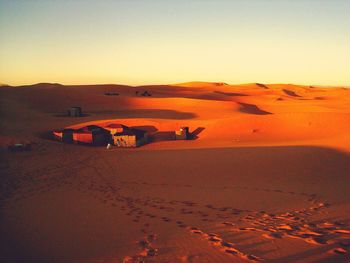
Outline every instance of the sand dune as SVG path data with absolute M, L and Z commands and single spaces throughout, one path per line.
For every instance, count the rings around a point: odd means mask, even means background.
M 271 113 L 260 109 L 260 108 L 253 104 L 243 103 L 242 102 L 238 104 L 241 106 L 239 110 L 244 113 L 259 115 L 260 115 L 273 114 Z
M 208 87 L 227 86 L 228 86 L 228 84 L 223 82 L 209 82 L 193 81 L 194 82 L 190 82 L 175 84 L 175 86 L 188 87 L 201 87 L 199 88 Z
M 350 197 L 348 193 L 350 162 L 350 90 L 342 88 L 313 87 L 287 84 L 254 84 L 234 85 L 222 83 L 189 82 L 180 84 L 132 87 L 123 85 L 103 85 L 69 86 L 47 83 L 18 87 L 0 87 L 1 122 L 0 141 L 1 148 L 0 243 L 2 249 L 0 262 L 143 262 L 246 262 L 252 261 L 283 262 L 346 262 L 350 260 Z M 65 144 L 48 139 L 47 132 L 66 127 L 78 128 L 88 124 L 104 125 L 111 122 L 118 122 L 152 132 L 169 132 L 186 125 L 195 136 L 193 140 L 183 141 L 160 140 L 136 149 L 111 149 Z M 10 152 L 5 149 L 8 144 L 30 141 L 33 150 L 22 152 Z M 71 118 L 64 115 L 69 106 L 81 106 L 85 115 L 79 118 Z M 146 90 L 151 96 L 141 96 Z M 118 93 L 114 96 L 108 96 L 104 93 Z

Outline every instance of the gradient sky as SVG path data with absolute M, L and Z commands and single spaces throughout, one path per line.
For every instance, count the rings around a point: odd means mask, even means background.
M 13 85 L 27 84 L 41 82 L 57 82 L 65 84 L 119 83 L 132 85 L 147 84 L 163 84 L 196 80 L 205 81 L 220 81 L 230 83 L 247 83 L 251 82 L 272 83 L 287 83 L 333 85 L 350 85 L 350 0 L 344 0 L 236 0 L 181 0 L 93 0 L 0 0 L 0 82 Z

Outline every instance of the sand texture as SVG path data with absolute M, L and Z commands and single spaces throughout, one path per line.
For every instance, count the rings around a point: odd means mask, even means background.
M 107 85 L 67 86 L 46 83 L 17 87 L 0 87 L 1 126 L 0 135 L 1 157 L 0 178 L 0 262 L 189 262 L 350 262 L 350 89 L 280 84 L 267 85 L 258 83 L 235 85 L 223 83 L 190 82 L 173 85 L 139 86 Z M 121 123 L 160 135 L 152 143 L 133 149 L 96 147 L 62 143 L 51 139 L 50 132 L 68 127 L 78 128 L 88 124 L 104 125 L 111 122 Z M 192 140 L 168 141 L 165 134 L 188 125 Z M 7 147 L 16 143 L 31 143 L 30 151 L 16 152 L 8 151 Z M 83 111 L 83 117 L 66 117 L 66 111 L 70 106 L 81 106 Z

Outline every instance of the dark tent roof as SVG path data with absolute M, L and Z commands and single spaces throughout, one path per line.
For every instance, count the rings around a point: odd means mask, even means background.
M 126 126 L 121 124 L 113 123 L 108 125 L 107 124 L 106 128 L 120 128 L 127 129 L 130 128 Z
M 104 132 L 108 133 L 108 131 L 107 131 L 101 127 L 96 125 L 90 125 L 83 127 L 75 131 L 79 133 L 83 133 L 100 132 Z

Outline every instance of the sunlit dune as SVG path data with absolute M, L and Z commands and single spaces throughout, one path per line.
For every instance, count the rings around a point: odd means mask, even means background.
M 30 86 L 20 87 L 5 87 L 1 89 L 4 108 L 4 120 L 3 137 L 12 137 L 35 138 L 37 133 L 43 132 L 71 125 L 108 119 L 117 119 L 124 122 L 139 125 L 143 122 L 152 122 L 165 129 L 182 126 L 189 126 L 194 128 L 202 126 L 206 127 L 198 141 L 190 143 L 191 147 L 205 147 L 206 143 L 214 145 L 238 146 L 242 144 L 267 144 L 276 143 L 280 144 L 311 143 L 318 143 L 344 149 L 348 148 L 344 141 L 349 129 L 348 110 L 350 100 L 348 95 L 349 89 L 302 86 L 275 84 L 255 84 L 231 85 L 220 83 L 191 82 L 174 85 L 165 85 L 132 87 L 121 85 L 64 86 L 59 84 L 42 83 Z M 87 116 L 79 120 L 58 117 L 68 108 L 75 105 L 81 106 Z M 32 124 L 34 118 L 46 120 Z M 147 97 L 139 95 L 146 91 L 151 95 Z M 339 135 L 341 143 L 334 145 Z M 178 144 L 171 144 L 166 147 L 178 147 Z M 115 93 L 115 96 L 105 96 L 109 93 Z M 216 137 L 215 141 L 205 139 Z
M 173 84 L 174 86 L 191 87 L 208 88 L 224 86 L 228 86 L 228 84 L 223 82 L 206 82 L 195 81 L 191 82 L 187 82 L 183 83 Z

